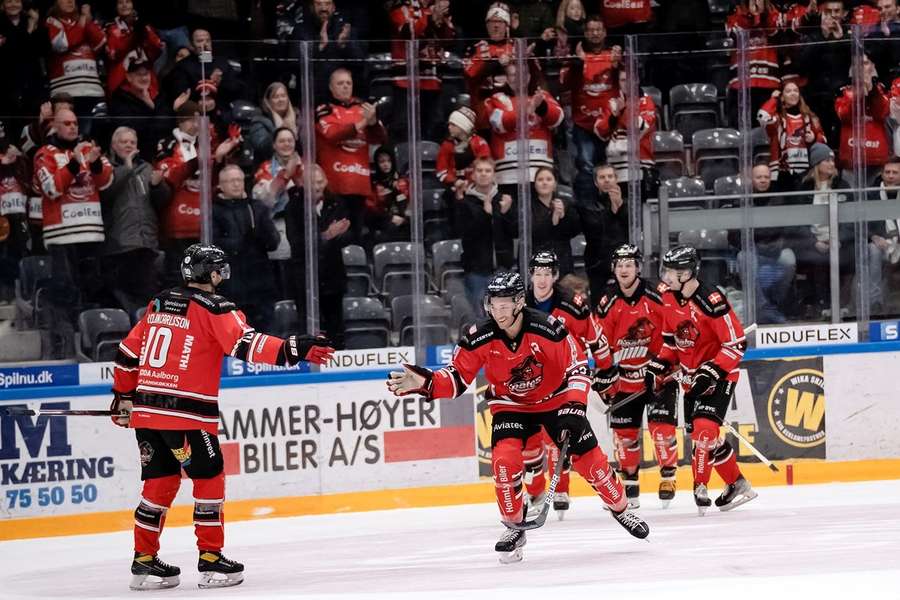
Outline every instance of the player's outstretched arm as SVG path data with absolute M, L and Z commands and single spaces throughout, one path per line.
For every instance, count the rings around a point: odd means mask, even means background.
M 322 335 L 315 336 L 303 335 L 290 335 L 284 340 L 279 353 L 278 364 L 296 365 L 302 360 L 319 365 L 327 363 L 332 357 L 335 350 L 330 339 Z
M 421 395 L 429 399 L 432 399 L 433 376 L 433 372 L 429 369 L 415 365 L 407 364 L 403 364 L 403 371 L 394 371 L 390 372 L 389 377 L 386 383 L 389 390 L 397 396 L 403 396 L 413 394 Z

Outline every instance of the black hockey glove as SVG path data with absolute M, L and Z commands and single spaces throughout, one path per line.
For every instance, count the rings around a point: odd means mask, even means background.
M 618 368 L 614 366 L 607 369 L 598 369 L 593 373 L 592 388 L 601 398 L 608 405 L 615 395 L 615 388 L 619 378 Z
M 577 440 L 581 437 L 590 426 L 586 414 L 586 405 L 576 402 L 569 402 L 557 409 L 556 418 L 556 427 L 559 431 L 557 441 L 561 444 L 565 435 L 568 435 L 570 446 L 575 444 Z
M 725 376 L 724 371 L 712 362 L 706 362 L 695 373 L 693 378 L 692 385 L 687 395 L 694 398 L 713 392 L 721 379 Z
M 114 397 L 110 405 L 111 419 L 114 424 L 121 427 L 129 427 L 131 414 L 133 407 L 134 392 L 119 392 L 113 389 Z
M 327 363 L 331 358 L 335 350 L 331 345 L 331 341 L 326 336 L 290 335 L 284 341 L 281 351 L 284 362 L 292 367 L 302 360 L 319 365 Z
M 644 382 L 646 389 L 653 394 L 656 394 L 657 389 L 661 386 L 667 373 L 671 368 L 671 364 L 664 360 L 658 358 L 654 358 L 647 364 Z

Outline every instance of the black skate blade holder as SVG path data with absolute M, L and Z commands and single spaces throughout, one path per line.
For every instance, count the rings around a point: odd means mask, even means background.
M 542 506 L 541 511 L 537 517 L 530 521 L 523 518 L 522 522 L 513 524 L 503 523 L 508 527 L 515 530 L 524 531 L 536 529 L 542 527 L 545 523 L 552 507 L 558 485 L 567 457 L 570 439 L 567 431 L 566 433 L 557 462 L 546 494 Z

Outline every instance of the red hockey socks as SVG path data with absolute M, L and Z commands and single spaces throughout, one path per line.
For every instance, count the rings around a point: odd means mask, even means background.
M 692 468 L 694 483 L 708 484 L 712 473 L 711 456 L 717 445 L 719 432 L 719 425 L 710 419 L 696 418 L 693 422 L 693 431 L 691 435 L 693 446 Z
M 675 425 L 655 422 L 650 422 L 649 427 L 650 433 L 653 441 L 656 457 L 660 468 L 672 467 L 676 467 L 678 458 L 677 453 L 677 447 L 676 430 Z
M 619 466 L 619 470 L 625 473 L 632 474 L 637 473 L 640 465 L 641 457 L 641 449 L 640 428 L 630 428 L 618 429 L 613 429 L 614 438 L 615 456 Z
M 726 484 L 732 484 L 742 475 L 736 460 L 736 453 L 728 440 L 724 439 L 711 455 L 711 461 L 716 471 Z
M 498 505 L 501 515 L 503 522 L 516 523 L 523 521 L 523 496 L 522 483 L 524 467 L 522 445 L 520 440 L 513 438 L 507 438 L 498 442 L 492 449 L 492 461 L 493 477 Z
M 542 493 L 545 489 L 546 479 L 544 474 L 545 460 L 545 448 L 544 441 L 545 433 L 542 431 L 530 437 L 526 442 L 524 450 L 522 454 L 524 462 L 524 482 L 527 493 L 533 497 Z
M 198 548 L 201 552 L 206 551 L 220 552 L 224 544 L 224 516 L 225 476 L 223 472 L 213 477 L 205 479 L 193 479 L 194 510 L 193 517 Z
M 141 502 L 134 512 L 135 520 L 134 533 L 135 551 L 143 554 L 156 555 L 159 550 L 159 540 L 165 521 L 166 513 L 178 491 L 181 479 L 180 475 L 167 476 L 144 480 Z
M 601 498 L 613 511 L 618 512 L 625 510 L 627 502 L 622 484 L 608 463 L 606 456 L 598 446 L 580 456 L 572 457 L 572 466 L 595 490 Z

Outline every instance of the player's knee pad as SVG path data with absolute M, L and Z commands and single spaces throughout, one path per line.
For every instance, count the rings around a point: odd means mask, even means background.
M 510 438 L 499 441 L 492 449 L 492 463 L 493 477 L 498 504 L 504 519 L 512 522 L 521 520 L 522 516 L 523 473 L 524 469 L 521 444 L 520 440 Z
M 641 453 L 640 428 L 613 429 L 614 436 L 615 456 L 622 470 L 629 471 L 636 470 L 640 463 Z
M 719 434 L 719 424 L 709 419 L 701 418 L 697 418 L 693 420 L 693 430 L 691 433 L 691 437 L 694 447 L 710 451 L 715 447 Z

